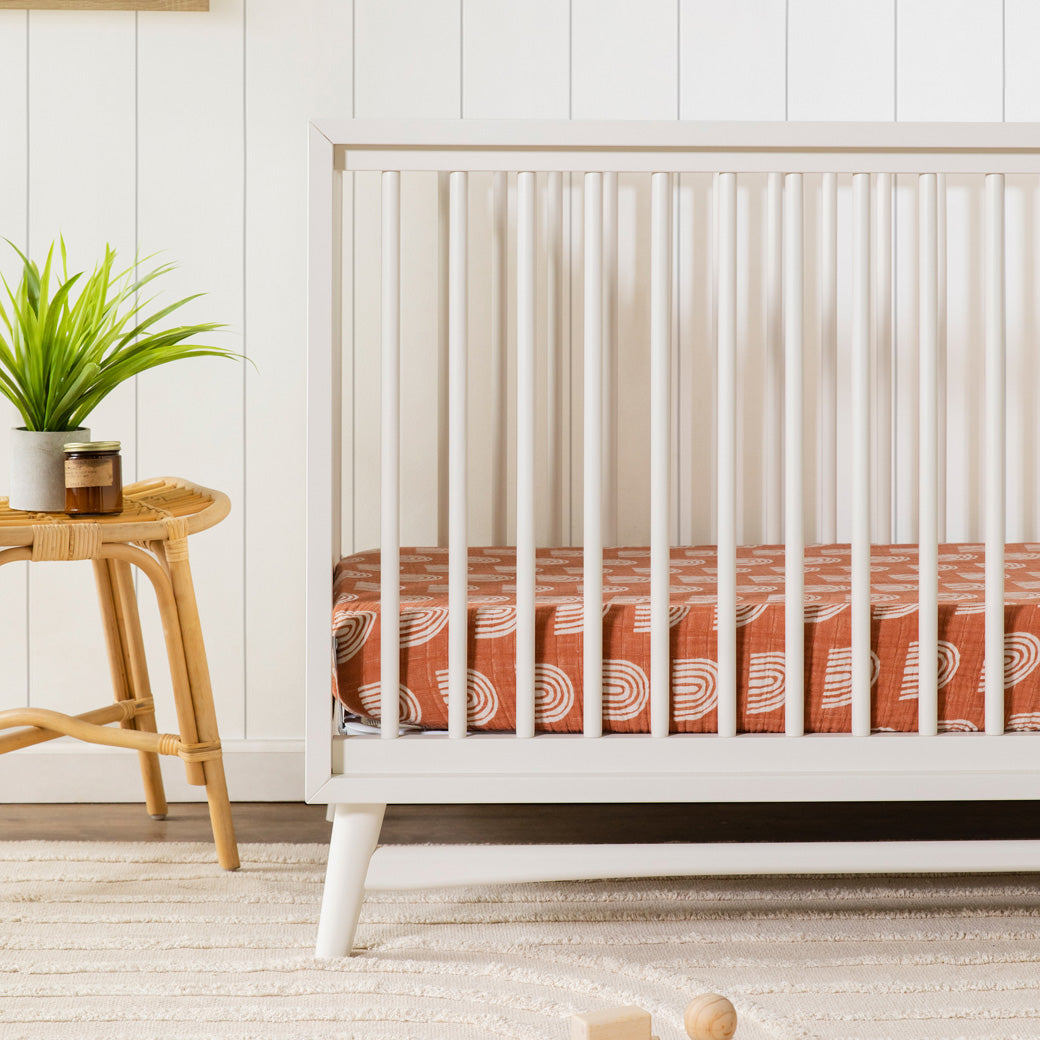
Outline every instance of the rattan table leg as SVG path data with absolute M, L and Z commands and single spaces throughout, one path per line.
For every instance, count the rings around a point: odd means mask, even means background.
M 175 598 L 194 708 L 199 742 L 220 741 L 208 664 L 188 557 L 186 539 L 165 543 L 166 557 Z M 236 869 L 240 865 L 222 758 L 219 753 L 203 763 L 211 822 L 220 865 L 227 869 Z
M 152 698 L 136 602 L 128 565 L 119 561 L 94 559 L 93 566 L 115 697 L 117 701 Z M 153 818 L 164 819 L 168 813 L 158 755 L 152 752 L 138 751 L 147 810 Z M 120 724 L 125 728 L 153 733 L 157 732 L 154 713 L 149 711 Z M 120 577 L 118 567 L 126 568 L 126 573 Z
M 180 739 L 187 744 L 195 744 L 199 742 L 194 706 L 176 602 L 171 581 L 162 562 L 147 552 L 134 546 L 116 544 L 104 546 L 102 554 L 106 558 L 134 565 L 149 578 L 155 593 L 162 625 L 178 721 Z M 204 786 L 206 781 L 203 763 L 185 761 L 186 782 L 195 786 Z

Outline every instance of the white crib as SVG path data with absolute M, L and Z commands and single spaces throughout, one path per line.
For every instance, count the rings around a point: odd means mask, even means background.
M 1039 238 L 1032 213 L 1040 172 L 1040 125 L 317 121 L 311 125 L 308 393 L 307 694 L 307 799 L 334 807 L 334 826 L 316 950 L 326 957 L 350 952 L 366 883 L 390 884 L 682 874 L 1040 869 L 1040 842 L 975 842 L 509 847 L 375 849 L 387 803 L 649 802 L 1035 799 L 1040 796 L 1036 737 L 1005 732 L 1004 542 L 1036 540 L 1036 483 L 1028 447 L 1037 327 L 1028 280 Z M 938 670 L 919 669 L 917 733 L 871 733 L 871 543 L 918 542 L 919 661 L 937 660 L 939 543 L 973 538 L 985 543 L 985 734 L 937 732 Z M 602 735 L 602 548 L 625 536 L 617 521 L 638 467 L 648 469 L 650 573 L 650 733 Z M 448 546 L 448 729 L 441 734 L 399 733 L 399 581 L 402 520 L 425 510 L 432 544 Z M 342 736 L 330 694 L 332 570 L 372 514 L 380 516 L 381 733 Z M 516 733 L 467 733 L 466 547 L 486 540 L 516 545 Z M 718 545 L 718 733 L 670 734 L 669 547 L 698 540 Z M 784 733 L 738 734 L 736 687 L 737 544 L 767 540 L 784 543 L 785 689 Z M 583 545 L 583 734 L 535 734 L 535 546 Z M 851 543 L 851 733 L 806 733 L 803 713 L 804 551 L 807 541 Z M 424 264 L 435 295 L 428 332 L 434 425 L 426 432 L 429 479 L 401 468 L 414 432 L 402 410 L 402 264 Z M 648 357 L 630 350 L 625 364 L 646 366 L 645 442 L 619 460 L 619 297 L 648 300 Z M 402 184 L 420 177 L 435 210 L 432 232 L 403 230 Z M 378 401 L 378 473 L 359 470 L 359 409 Z M 617 257 L 620 206 L 645 202 L 645 242 Z M 948 324 L 953 270 L 979 301 L 968 308 L 980 336 Z M 359 334 L 360 281 L 379 285 L 378 349 Z M 965 477 L 949 461 L 962 424 L 979 446 Z M 362 233 L 378 177 L 381 244 Z M 492 468 L 491 490 L 472 479 L 475 450 Z M 740 398 L 743 376 L 754 377 L 760 408 Z M 475 492 L 491 501 L 487 523 L 472 518 Z M 649 266 L 619 284 L 618 271 L 641 257 Z M 474 369 L 487 373 L 487 395 L 473 395 Z M 374 388 L 377 353 L 379 397 L 359 389 L 362 369 Z M 954 193 L 967 236 L 952 233 Z M 1007 334 L 1009 285 L 1014 287 L 1013 334 Z M 489 319 L 486 333 L 475 330 L 474 308 Z M 1014 376 L 1006 380 L 1008 342 L 1014 347 Z M 959 413 L 968 399 L 978 405 L 970 422 Z M 429 503 L 409 500 L 422 480 Z M 478 224 L 490 233 L 486 246 L 473 241 Z M 701 346 L 676 331 L 700 328 Z M 957 365 L 967 389 L 951 390 Z

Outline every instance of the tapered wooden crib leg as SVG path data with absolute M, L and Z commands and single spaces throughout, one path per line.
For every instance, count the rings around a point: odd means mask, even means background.
M 386 806 L 382 804 L 337 804 L 335 810 L 315 953 L 322 958 L 351 955 L 362 902 L 369 863 L 376 846 Z

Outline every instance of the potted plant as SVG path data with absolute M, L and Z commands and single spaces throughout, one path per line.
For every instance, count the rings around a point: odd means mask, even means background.
M 74 293 L 83 273 L 69 275 L 64 241 L 59 239 L 61 275 L 54 270 L 55 244 L 50 246 L 42 271 L 10 241 L 22 262 L 22 277 L 14 289 L 3 279 L 7 300 L 0 299 L 0 390 L 17 408 L 25 424 L 12 430 L 11 508 L 34 511 L 64 510 L 63 446 L 68 441 L 90 441 L 90 431 L 82 424 L 90 413 L 117 385 L 145 370 L 182 358 L 202 356 L 240 357 L 226 349 L 189 342 L 192 338 L 225 327 L 211 322 L 155 329 L 163 319 L 201 294 L 181 299 L 158 310 L 149 310 L 155 298 L 138 296 L 142 289 L 174 268 L 166 263 L 136 278 L 137 263 L 122 271 L 114 270 L 116 252 L 106 245 L 104 257 Z

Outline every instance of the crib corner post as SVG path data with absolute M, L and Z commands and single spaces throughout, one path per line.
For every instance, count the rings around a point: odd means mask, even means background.
M 386 806 L 384 803 L 366 804 L 335 804 L 327 867 L 316 940 L 315 957 L 330 958 L 350 955 L 364 896 L 364 888 L 370 860 L 376 848 Z

